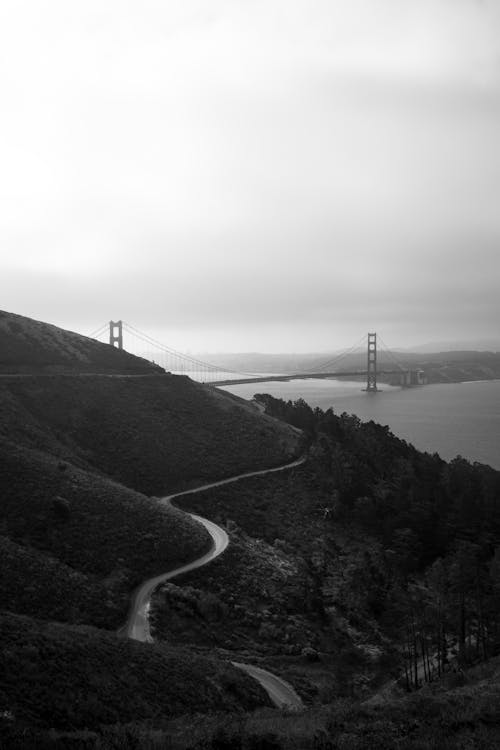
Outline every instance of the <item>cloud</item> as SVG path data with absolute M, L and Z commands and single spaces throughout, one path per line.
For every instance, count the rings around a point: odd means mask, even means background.
M 339 345 L 348 344 L 354 328 L 387 325 L 400 339 L 431 339 L 437 326 L 443 338 L 466 324 L 470 333 L 495 331 L 493 280 L 498 277 L 500 154 L 497 147 L 500 113 L 498 37 L 500 8 L 496 2 L 465 0 L 379 0 L 240 2 L 95 2 L 77 6 L 54 0 L 42 6 L 34 2 L 4 2 L 0 11 L 1 79 L 5 113 L 0 124 L 0 193 L 4 208 L 0 215 L 4 305 L 15 311 L 88 330 L 117 313 L 148 328 L 164 317 L 165 332 L 195 349 L 201 340 L 238 348 L 263 341 L 267 347 L 318 348 L 334 326 Z

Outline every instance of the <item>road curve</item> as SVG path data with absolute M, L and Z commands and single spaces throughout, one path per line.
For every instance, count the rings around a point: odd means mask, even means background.
M 232 477 L 203 485 L 198 487 L 175 493 L 171 495 L 161 498 L 161 502 L 169 503 L 174 499 L 181 496 L 195 494 L 213 488 L 236 482 L 246 478 L 284 471 L 298 466 L 304 463 L 306 459 L 303 456 L 291 462 L 277 467 L 243 473 L 236 475 Z
M 232 665 L 244 671 L 260 683 L 266 691 L 275 705 L 281 708 L 289 708 L 297 710 L 303 708 L 303 702 L 290 684 L 272 673 L 259 667 L 254 666 L 237 662 L 231 662 Z
M 203 524 L 211 536 L 214 543 L 207 553 L 201 557 L 176 569 L 147 580 L 134 593 L 128 620 L 124 627 L 120 629 L 119 634 L 137 640 L 145 642 L 153 642 L 149 624 L 149 613 L 151 596 L 156 587 L 179 575 L 193 570 L 206 564 L 222 553 L 228 545 L 229 541 L 227 534 L 224 530 L 212 522 L 194 514 L 190 514 L 195 520 Z
M 133 596 L 127 622 L 117 633 L 120 635 L 144 642 L 152 642 L 149 623 L 149 612 L 152 593 L 158 586 L 175 577 L 203 566 L 221 554 L 229 544 L 227 533 L 214 523 L 198 515 L 189 514 L 197 521 L 205 526 L 214 541 L 211 549 L 202 557 L 168 572 L 147 580 L 136 590 Z M 299 709 L 303 707 L 302 701 L 290 685 L 280 678 L 261 668 L 232 661 L 233 665 L 243 670 L 259 682 L 266 691 L 275 705 L 281 708 L 288 707 Z M 197 493 L 216 487 L 236 482 L 245 478 L 279 472 L 294 468 L 305 462 L 304 456 L 282 466 L 243 473 L 236 476 L 166 496 L 159 501 L 166 504 L 178 497 Z

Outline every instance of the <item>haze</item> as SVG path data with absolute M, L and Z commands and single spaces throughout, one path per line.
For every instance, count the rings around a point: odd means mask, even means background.
M 1 157 L 0 251 L 2 263 L 0 307 L 87 333 L 111 318 L 121 318 L 178 349 L 197 351 L 326 351 L 353 344 L 368 330 L 378 330 L 389 345 L 404 346 L 445 339 L 496 339 L 499 343 L 498 298 L 500 219 L 500 4 L 495 0 L 318 0 L 105 1 L 78 3 L 4 0 L 0 7 Z

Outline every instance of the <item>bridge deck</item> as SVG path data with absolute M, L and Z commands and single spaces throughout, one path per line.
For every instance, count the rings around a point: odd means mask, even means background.
M 311 379 L 342 378 L 349 377 L 366 378 L 367 371 L 358 371 L 344 372 L 318 373 L 298 373 L 277 375 L 261 376 L 236 379 L 231 379 L 216 381 L 205 381 L 209 384 L 219 386 L 235 385 L 249 383 L 280 382 L 286 382 L 294 380 Z M 377 376 L 386 375 L 400 374 L 402 370 L 383 370 L 377 372 Z

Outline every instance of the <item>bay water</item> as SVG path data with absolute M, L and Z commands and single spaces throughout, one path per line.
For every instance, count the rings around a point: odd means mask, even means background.
M 317 406 L 325 410 L 331 407 L 337 415 L 343 412 L 355 414 L 363 421 L 371 420 L 388 426 L 395 435 L 408 441 L 420 450 L 439 453 L 443 459 L 450 460 L 458 454 L 469 460 L 488 464 L 500 470 L 500 380 L 480 381 L 446 384 L 437 384 L 405 389 L 382 384 L 378 393 L 367 393 L 362 390 L 363 384 L 359 382 L 334 380 L 297 380 L 286 382 L 251 383 L 224 387 L 224 389 L 246 399 L 252 399 L 255 393 L 267 393 L 286 400 L 295 400 L 302 398 L 313 407 Z

